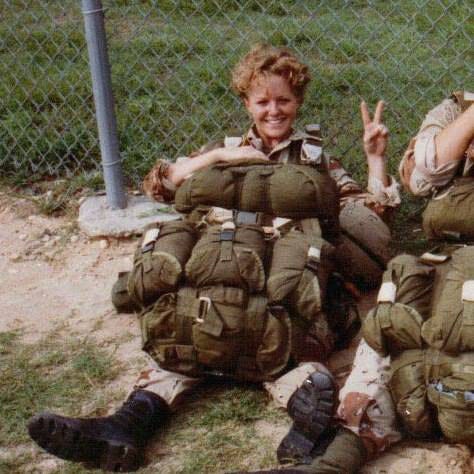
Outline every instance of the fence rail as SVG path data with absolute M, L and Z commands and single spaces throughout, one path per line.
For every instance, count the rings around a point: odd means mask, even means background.
M 358 103 L 362 97 L 371 103 L 382 97 L 387 103 L 386 121 L 392 133 L 390 149 L 392 171 L 425 112 L 454 89 L 473 88 L 474 38 L 473 4 L 471 0 L 354 0 L 160 0 L 104 0 L 108 41 L 123 167 L 130 183 L 136 185 L 158 156 L 174 158 L 234 130 L 243 131 L 249 126 L 245 111 L 228 86 L 232 65 L 256 42 L 290 46 L 309 64 L 313 77 L 301 115 L 301 122 L 321 122 L 328 150 L 341 157 L 347 167 L 360 178 L 364 170 L 359 140 L 361 127 L 358 115 Z M 47 176 L 60 177 L 97 172 L 100 168 L 100 156 L 80 0 L 3 0 L 0 17 L 0 164 L 3 174 L 22 180 L 38 179 Z

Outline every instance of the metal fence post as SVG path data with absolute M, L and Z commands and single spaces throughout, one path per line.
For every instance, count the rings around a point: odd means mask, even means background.
M 94 99 L 95 104 L 104 177 L 108 204 L 113 209 L 122 209 L 126 207 L 127 201 L 123 186 L 123 177 L 118 142 L 117 130 L 111 81 L 110 66 L 108 58 L 104 19 L 104 11 L 101 0 L 82 0 L 82 4 L 89 57 L 90 69 L 92 78 Z

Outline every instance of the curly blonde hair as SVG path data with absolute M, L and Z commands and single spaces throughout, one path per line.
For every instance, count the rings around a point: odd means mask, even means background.
M 301 63 L 290 49 L 281 47 L 281 48 L 263 44 L 259 44 L 252 48 L 250 52 L 245 55 L 234 68 L 232 72 L 232 76 L 231 85 L 234 90 L 241 98 L 245 99 L 254 80 L 266 75 L 273 74 L 284 77 L 288 82 L 292 91 L 302 103 L 306 87 L 311 79 L 308 68 L 305 64 Z

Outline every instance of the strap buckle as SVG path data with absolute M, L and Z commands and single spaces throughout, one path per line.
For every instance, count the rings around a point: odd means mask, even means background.
M 235 233 L 235 224 L 232 222 L 224 222 L 221 227 L 220 236 L 220 241 L 233 241 Z
M 259 213 L 255 212 L 243 211 L 234 210 L 233 213 L 233 218 L 235 223 L 238 224 L 258 224 L 259 222 Z
M 207 314 L 208 313 L 211 306 L 211 299 L 208 297 L 200 296 L 199 299 L 199 304 L 198 315 L 196 318 L 196 322 L 198 323 L 202 323 L 204 322 L 204 318 Z

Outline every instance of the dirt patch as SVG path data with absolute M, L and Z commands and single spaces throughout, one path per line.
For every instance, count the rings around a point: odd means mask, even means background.
M 138 370 L 148 362 L 141 351 L 138 325 L 133 315 L 116 314 L 110 303 L 110 290 L 118 272 L 130 269 L 132 255 L 136 242 L 132 240 L 90 240 L 78 231 L 75 223 L 63 217 L 48 218 L 38 215 L 30 202 L 0 195 L 0 271 L 1 279 L 0 306 L 3 311 L 0 320 L 0 332 L 20 330 L 24 341 L 33 342 L 61 324 L 64 331 L 80 334 L 92 334 L 103 346 L 113 348 L 115 355 L 126 367 L 110 389 L 125 394 L 131 387 Z M 465 474 L 474 472 L 474 459 L 470 450 L 465 446 L 405 441 L 365 467 L 362 474 L 391 474 L 420 473 Z M 284 414 L 279 421 L 260 420 L 255 423 L 254 429 L 257 436 L 267 441 L 271 451 L 275 449 L 289 424 L 289 419 Z M 162 459 L 152 468 L 160 468 L 160 472 L 180 472 L 180 464 L 174 460 L 180 452 L 178 435 L 176 445 L 162 445 L 160 439 L 153 444 L 149 453 Z M 343 377 L 348 373 L 355 343 L 351 348 L 336 355 L 331 362 L 331 367 Z M 63 463 L 43 454 L 37 454 L 37 472 L 50 472 Z M 2 448 L 1 456 L 10 449 Z M 32 447 L 21 447 L 29 451 Z

